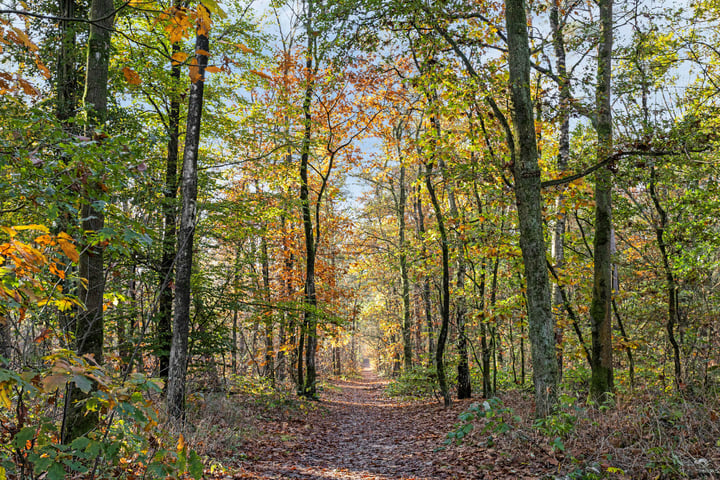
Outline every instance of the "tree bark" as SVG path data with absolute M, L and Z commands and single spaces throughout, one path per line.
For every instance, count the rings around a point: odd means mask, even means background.
M 399 247 L 400 251 L 399 256 L 402 290 L 403 314 L 402 332 L 403 340 L 404 366 L 405 371 L 408 372 L 412 369 L 412 346 L 411 331 L 410 290 L 405 236 L 406 232 L 405 212 L 407 200 L 406 183 L 406 168 L 402 161 L 400 149 L 398 144 L 398 157 L 400 161 L 400 177 L 398 210 L 399 232 Z
M 680 347 L 675 335 L 675 326 L 678 319 L 678 297 L 677 299 L 678 286 L 671 267 L 667 245 L 664 236 L 665 231 L 667 227 L 667 214 L 661 204 L 656 189 L 656 173 L 655 166 L 652 165 L 650 175 L 649 192 L 654 206 L 659 218 L 659 223 L 654 227 L 658 248 L 660 251 L 666 279 L 668 319 L 667 318 L 666 329 L 672 350 L 674 367 L 675 385 L 679 387 L 682 382 L 682 371 L 680 353 Z
M 91 356 L 98 365 L 103 363 L 104 326 L 103 309 L 103 299 L 105 284 L 103 246 L 98 241 L 87 240 L 80 256 L 79 273 L 87 282 L 81 282 L 78 289 L 78 295 L 85 308 L 77 315 L 75 329 L 76 351 L 79 356 Z M 111 46 L 111 31 L 114 20 L 114 6 L 112 0 L 93 0 L 90 9 L 90 19 L 98 19 L 91 24 L 88 42 L 85 86 L 83 102 L 88 116 L 88 136 L 95 137 L 95 128 L 105 122 L 107 114 L 108 71 Z M 68 443 L 90 431 L 97 424 L 98 418 L 97 412 L 85 412 L 84 406 L 76 403 L 87 396 L 74 386 L 69 386 L 66 393 L 64 417 L 61 436 L 63 443 Z M 87 192 L 82 207 L 82 229 L 85 234 L 98 232 L 104 227 L 104 213 L 94 207 L 95 195 L 102 189 L 97 185 L 90 188 L 96 192 Z
M 427 333 L 427 338 L 428 364 L 432 363 L 432 360 L 435 349 L 434 340 L 434 328 L 432 314 L 430 278 L 428 274 L 427 253 L 425 242 L 424 212 L 420 195 L 420 186 L 417 187 L 417 200 L 415 204 L 417 220 L 417 235 L 421 245 L 421 257 L 423 260 L 423 269 L 424 273 L 421 289 L 421 295 L 423 303 L 425 315 L 425 321 Z M 422 167 L 418 165 L 418 178 L 422 178 Z
M 436 371 L 440 388 L 444 403 L 447 408 L 451 403 L 451 399 L 444 368 L 444 351 L 448 333 L 450 312 L 449 303 L 449 286 L 450 282 L 449 263 L 449 244 L 444 223 L 444 219 L 432 180 L 432 163 L 426 164 L 425 180 L 426 186 L 433 206 L 440 235 L 442 258 L 442 266 L 443 272 L 440 308 L 441 322 L 441 327 L 438 337 L 435 358 Z
M 513 161 L 514 184 L 519 221 L 520 242 L 525 270 L 529 326 L 533 364 L 533 376 L 537 417 L 544 417 L 552 413 L 557 404 L 559 382 L 555 349 L 554 323 L 551 306 L 550 289 L 545 255 L 546 249 L 543 233 L 540 187 L 540 176 L 533 111 L 530 89 L 530 61 L 525 4 L 524 0 L 506 0 L 506 25 L 508 45 L 509 78 L 514 112 L 513 118 L 517 145 L 512 145 L 517 153 Z
M 571 93 L 566 64 L 566 53 L 563 29 L 560 19 L 560 0 L 552 0 L 550 12 L 550 23 L 556 60 L 556 69 L 560 82 L 558 86 L 559 92 L 559 118 L 560 128 L 558 142 L 558 151 L 556 167 L 559 172 L 565 171 L 568 165 L 570 150 L 569 132 L 570 122 Z M 552 240 L 552 255 L 556 271 L 561 271 L 564 266 L 564 254 L 566 219 L 564 191 L 567 187 L 563 185 L 555 201 L 555 213 L 556 219 L 553 227 Z M 562 308 L 564 304 L 559 283 L 554 283 L 552 291 L 553 306 L 556 320 L 555 328 L 559 378 L 562 378 L 563 362 L 563 344 L 564 330 Z
M 170 108 L 168 118 L 168 143 L 166 161 L 164 196 L 162 208 L 164 220 L 162 247 L 162 255 L 159 274 L 159 295 L 157 329 L 158 339 L 157 352 L 159 371 L 159 377 L 167 380 L 169 365 L 170 350 L 172 341 L 172 320 L 173 290 L 170 286 L 174 278 L 174 262 L 177 251 L 177 220 L 176 205 L 178 182 L 178 173 L 177 168 L 179 153 L 180 97 L 174 89 L 178 86 L 180 79 L 180 63 L 173 60 L 171 64 L 171 77 L 174 83 L 170 99 Z M 173 43 L 172 48 L 173 53 L 179 52 L 180 48 L 177 43 Z
M 188 358 L 188 340 L 190 325 L 191 281 L 194 237 L 197 215 L 197 202 L 198 176 L 197 167 L 204 94 L 204 76 L 208 61 L 209 39 L 207 29 L 198 24 L 195 46 L 198 78 L 191 84 L 188 108 L 186 135 L 183 156 L 182 178 L 181 182 L 182 206 L 178 239 L 178 251 L 176 263 L 175 310 L 173 319 L 172 338 L 168 376 L 167 399 L 169 417 L 174 423 L 184 422 L 185 407 L 185 387 Z M 199 4 L 198 9 L 206 8 Z
M 592 356 L 590 394 L 595 401 L 602 403 L 608 401 L 613 390 L 613 383 L 611 313 L 612 285 L 611 273 L 612 201 L 612 174 L 611 165 L 596 172 L 595 197 L 595 234 L 593 243 L 594 267 L 593 295 L 590 309 L 592 341 Z M 600 0 L 601 40 L 598 49 L 598 63 L 596 97 L 597 123 L 596 129 L 598 137 L 597 152 L 597 161 L 603 161 L 612 155 L 613 145 L 612 133 L 611 90 L 611 61 L 613 37 L 612 26 L 612 0 Z
M 305 352 L 305 377 L 301 387 L 301 395 L 311 398 L 316 398 L 316 365 L 317 333 L 317 318 L 316 314 L 317 304 L 315 276 L 316 245 L 309 198 L 308 170 L 312 135 L 312 124 L 311 105 L 314 88 L 313 55 L 315 38 L 312 31 L 313 0 L 308 0 L 307 5 L 307 19 L 306 26 L 307 44 L 305 72 L 306 76 L 306 83 L 302 109 L 304 116 L 304 133 L 302 143 L 300 170 L 300 199 L 303 222 L 306 251 L 306 274 L 304 290 L 305 307 L 303 317 L 303 326 L 301 334 L 306 340 Z M 301 365 L 298 370 L 299 381 L 302 376 Z
M 453 242 L 456 254 L 456 260 L 455 285 L 457 293 L 455 295 L 455 317 L 457 333 L 458 367 L 457 365 L 458 379 L 457 394 L 459 399 L 471 398 L 472 391 L 468 359 L 468 348 L 465 327 L 467 308 L 467 303 L 464 291 L 465 286 L 466 266 L 463 240 L 457 231 L 453 231 Z M 460 220 L 460 214 L 456 199 L 454 183 L 451 179 L 446 178 L 446 188 L 451 216 L 456 225 Z M 444 176 L 447 177 L 447 169 L 441 158 L 440 165 Z
M 268 315 L 265 319 L 265 356 L 264 377 L 269 378 L 273 387 L 275 384 L 274 340 L 273 331 L 273 325 L 272 316 Z M 267 240 L 264 234 L 261 238 L 261 260 L 262 266 L 263 294 L 264 300 L 270 305 L 271 300 L 269 264 L 268 247 Z M 259 193 L 259 184 L 257 189 Z

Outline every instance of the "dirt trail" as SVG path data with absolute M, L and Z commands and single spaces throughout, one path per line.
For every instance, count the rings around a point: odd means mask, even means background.
M 305 419 L 307 423 L 294 430 L 294 434 L 283 451 L 245 463 L 242 478 L 271 479 L 311 479 L 418 480 L 484 478 L 481 472 L 458 471 L 442 447 L 445 436 L 466 404 L 455 404 L 453 408 L 444 409 L 437 403 L 402 403 L 386 397 L 384 391 L 387 382 L 380 379 L 370 369 L 364 369 L 360 381 L 337 381 L 322 393 L 320 408 Z

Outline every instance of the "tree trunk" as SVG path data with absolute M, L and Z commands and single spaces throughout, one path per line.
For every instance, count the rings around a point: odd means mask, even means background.
M 264 377 L 269 378 L 273 387 L 275 384 L 274 344 L 273 331 L 273 325 L 272 316 L 268 315 L 265 319 L 265 356 Z M 264 235 L 261 238 L 261 258 L 262 268 L 263 290 L 264 299 L 269 306 L 271 302 L 269 265 L 269 261 L 267 240 Z M 259 191 L 259 184 L 256 189 Z
M 184 410 L 185 387 L 188 358 L 188 340 L 190 325 L 191 281 L 194 237 L 197 215 L 197 166 L 204 93 L 204 81 L 205 69 L 208 63 L 209 39 L 206 26 L 198 25 L 195 48 L 198 76 L 191 85 L 189 98 L 181 184 L 182 202 L 176 266 L 175 309 L 173 323 L 167 393 L 168 412 L 172 421 L 180 424 L 184 419 Z M 200 4 L 197 9 L 206 8 Z
M 596 172 L 595 197 L 595 234 L 593 243 L 594 267 L 593 295 L 590 309 L 592 341 L 592 356 L 590 394 L 595 401 L 603 403 L 609 400 L 609 395 L 613 390 L 613 383 L 611 313 L 612 286 L 611 271 L 612 203 L 611 199 L 612 183 L 611 165 Z M 597 121 L 596 129 L 598 134 L 597 155 L 597 162 L 603 162 L 612 155 L 613 143 L 612 137 L 611 88 L 611 61 L 613 37 L 612 28 L 612 0 L 600 0 L 601 40 L 598 49 L 598 63 L 596 97 Z
M 87 241 L 81 252 L 79 266 L 79 275 L 87 281 L 81 282 L 78 289 L 78 295 L 85 308 L 77 316 L 75 327 L 76 351 L 79 356 L 90 355 L 98 365 L 103 363 L 104 326 L 103 311 L 103 299 L 105 283 L 103 247 L 99 242 Z M 112 0 L 92 0 L 89 17 L 95 21 L 91 24 L 88 40 L 84 103 L 88 116 L 88 137 L 94 137 L 94 127 L 104 124 L 107 114 L 108 70 L 111 45 L 111 32 L 114 21 L 114 6 Z M 62 442 L 68 443 L 90 431 L 98 423 L 98 412 L 86 412 L 83 404 L 78 406 L 77 402 L 87 397 L 76 386 L 69 386 L 66 393 L 65 407 L 62 431 Z M 83 201 L 82 212 L 82 232 L 98 232 L 104 227 L 104 213 L 94 208 L 94 194 L 90 193 Z M 92 187 L 97 193 L 101 190 L 99 186 Z
M 566 53 L 563 29 L 560 19 L 560 0 L 553 0 L 550 11 L 550 22 L 553 38 L 553 43 L 556 59 L 556 68 L 559 79 L 559 115 L 560 129 L 558 142 L 557 169 L 560 173 L 567 169 L 570 151 L 569 130 L 570 124 L 571 90 L 566 65 Z M 552 255 L 556 271 L 561 271 L 564 266 L 564 251 L 566 222 L 564 184 L 555 201 L 555 211 L 556 219 L 553 227 L 552 238 Z M 558 367 L 558 377 L 562 379 L 563 361 L 563 344 L 564 330 L 562 308 L 564 304 L 560 290 L 559 285 L 554 283 L 552 293 L 553 304 L 556 320 L 555 329 Z
M 423 260 L 423 270 L 425 273 L 421 288 L 421 295 L 424 307 L 427 336 L 428 364 L 432 363 L 432 360 L 435 349 L 434 340 L 434 330 L 432 314 L 430 278 L 428 274 L 427 254 L 424 236 L 425 236 L 424 213 L 420 193 L 420 186 L 418 186 L 417 195 L 417 200 L 415 204 L 417 220 L 417 235 L 421 245 L 421 257 Z M 418 165 L 418 178 L 422 178 L 422 167 Z
M 525 4 L 524 0 L 506 0 L 506 23 L 508 47 L 509 78 L 514 109 L 513 116 L 516 139 L 513 171 L 519 222 L 520 242 L 525 270 L 530 338 L 531 342 L 536 408 L 536 416 L 544 417 L 552 413 L 557 404 L 559 382 L 555 349 L 554 323 L 551 306 L 550 289 L 546 261 L 541 207 L 540 182 L 536 137 L 530 88 L 530 61 Z
M 401 156 L 400 147 L 398 144 L 398 157 L 400 161 L 400 172 L 399 199 L 397 211 L 399 226 L 399 257 L 402 288 L 403 316 L 402 330 L 404 361 L 404 368 L 407 373 L 412 369 L 412 346 L 411 331 L 410 290 L 405 237 L 406 230 L 405 215 L 407 193 L 406 192 L 406 169 Z
M 468 349 L 465 328 L 467 305 L 464 290 L 465 286 L 466 266 L 464 248 L 464 243 L 459 233 L 453 229 L 453 242 L 456 253 L 456 270 L 455 316 L 457 331 L 458 364 L 457 368 L 458 376 L 457 394 L 459 399 L 471 398 L 471 384 L 468 357 Z M 446 188 L 451 216 L 456 225 L 460 223 L 460 214 L 456 200 L 454 182 L 446 177 Z M 446 167 L 440 156 L 439 162 L 443 175 L 447 177 Z
M 170 350 L 172 341 L 172 320 L 173 290 L 170 286 L 173 280 L 174 262 L 177 251 L 176 203 L 178 183 L 178 175 L 177 168 L 179 149 L 180 97 L 174 90 L 171 90 L 170 107 L 168 118 L 168 145 L 167 149 L 163 209 L 164 225 L 162 245 L 162 256 L 159 274 L 159 294 L 157 330 L 158 336 L 157 352 L 159 369 L 159 377 L 167 380 L 169 365 Z M 177 87 L 180 80 L 180 64 L 174 60 L 171 63 L 171 77 L 174 83 L 173 87 Z M 172 48 L 173 53 L 179 52 L 180 48 L 177 43 L 173 43 Z
M 682 371 L 679 344 L 675 336 L 675 326 L 678 319 L 678 313 L 677 306 L 678 302 L 677 295 L 678 288 L 677 283 L 674 277 L 664 236 L 664 233 L 667 227 L 667 215 L 660 202 L 656 189 L 656 174 L 655 165 L 651 166 L 649 192 L 654 206 L 659 218 L 659 223 L 654 228 L 656 236 L 658 247 L 660 251 L 666 278 L 668 317 L 666 325 L 668 336 L 672 349 L 674 365 L 675 385 L 679 387 L 682 382 Z
M 316 312 L 317 305 L 315 275 L 316 246 L 310 206 L 308 176 L 308 172 L 312 133 L 312 124 L 311 105 L 314 87 L 313 57 L 314 37 L 311 23 L 313 12 L 313 1 L 309 0 L 307 4 L 307 17 L 306 30 L 307 40 L 306 63 L 306 84 L 302 109 L 304 116 L 304 132 L 302 144 L 300 170 L 300 196 L 306 251 L 306 275 L 304 289 L 305 307 L 303 317 L 303 331 L 306 342 L 305 351 L 305 377 L 300 394 L 310 398 L 316 398 L 316 380 L 317 319 Z M 302 374 L 299 366 L 299 380 Z
M 435 359 L 436 371 L 441 392 L 446 407 L 451 404 L 451 399 L 444 368 L 444 350 L 448 334 L 450 313 L 449 302 L 449 286 L 450 282 L 449 263 L 449 248 L 446 230 L 442 213 L 432 180 L 432 162 L 426 165 L 425 181 L 435 213 L 438 229 L 440 234 L 442 258 L 442 267 L 443 271 L 440 310 L 441 320 L 441 326 L 438 338 Z

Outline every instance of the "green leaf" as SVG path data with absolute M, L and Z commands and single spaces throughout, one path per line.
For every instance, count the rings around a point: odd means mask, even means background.
M 200 457 L 195 451 L 191 451 L 190 454 L 189 472 L 193 478 L 197 480 L 201 479 L 203 475 L 204 470 L 204 466 Z
M 92 381 L 83 375 L 74 375 L 72 380 L 76 385 L 79 389 L 85 393 L 89 393 L 92 387 Z
M 61 480 L 65 479 L 66 475 L 65 469 L 62 464 L 56 462 L 51 465 L 47 472 L 46 478 L 49 480 Z
M 217 16 L 222 19 L 227 17 L 227 14 L 223 11 L 215 0 L 202 0 L 202 4 L 209 9 L 212 14 Z
M 33 438 L 35 433 L 35 429 L 31 427 L 25 427 L 21 430 L 15 436 L 13 442 L 16 448 L 24 450 L 27 442 Z
M 87 437 L 79 437 L 74 440 L 70 443 L 71 448 L 75 451 L 81 451 L 83 450 L 89 445 L 90 441 Z

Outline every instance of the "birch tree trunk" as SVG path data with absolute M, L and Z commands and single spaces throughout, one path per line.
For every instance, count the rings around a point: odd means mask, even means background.
M 179 152 L 179 139 L 180 103 L 179 92 L 171 91 L 170 108 L 168 118 L 168 145 L 167 149 L 163 207 L 164 227 L 162 245 L 162 255 L 159 276 L 159 294 L 157 330 L 159 377 L 166 379 L 168 375 L 170 351 L 172 340 L 172 319 L 173 291 L 170 286 L 174 276 L 174 262 L 177 251 L 177 215 L 175 202 L 177 197 L 178 177 L 177 167 Z M 180 76 L 180 63 L 173 60 L 171 66 L 171 77 L 175 83 L 174 88 L 178 87 Z M 180 48 L 177 43 L 173 43 L 172 48 L 173 53 L 179 52 Z
M 191 85 L 189 98 L 181 184 L 182 206 L 178 239 L 178 251 L 176 265 L 175 306 L 168 378 L 167 396 L 168 412 L 172 421 L 179 423 L 184 422 L 185 404 L 185 388 L 188 359 L 188 340 L 190 324 L 191 282 L 194 234 L 197 215 L 197 166 L 203 105 L 205 69 L 208 63 L 209 41 L 208 26 L 198 24 L 195 47 L 196 55 L 197 69 L 194 73 L 198 75 Z M 199 4 L 199 9 L 206 8 Z

